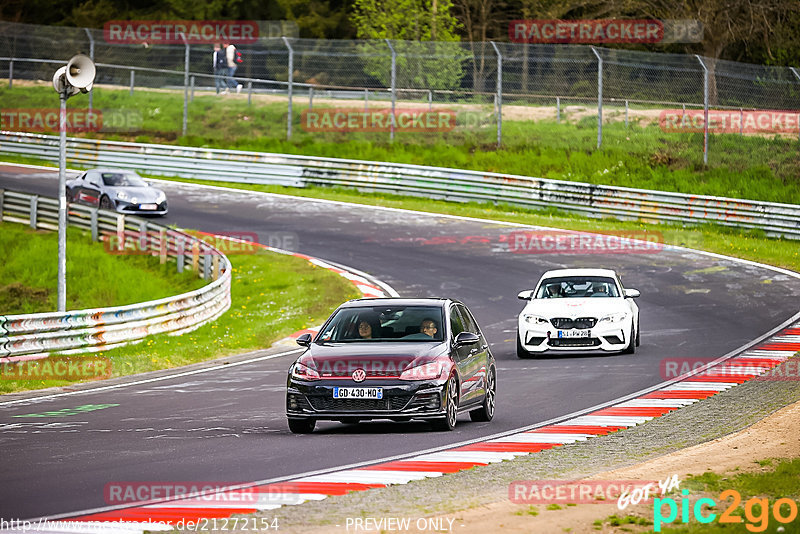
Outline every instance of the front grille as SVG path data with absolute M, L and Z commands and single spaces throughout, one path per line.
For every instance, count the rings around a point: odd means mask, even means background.
M 555 318 L 551 319 L 551 323 L 558 329 L 564 330 L 567 329 L 586 329 L 593 328 L 597 322 L 597 318 L 587 317 L 582 317 L 573 319 L 569 318 Z
M 597 338 L 554 338 L 549 340 L 548 345 L 554 347 L 585 347 L 598 346 L 602 342 Z
M 400 410 L 405 407 L 410 399 L 410 395 L 400 395 L 387 397 L 383 399 L 335 399 L 331 397 L 323 396 L 309 396 L 308 399 L 315 410 L 322 411 L 379 411 Z

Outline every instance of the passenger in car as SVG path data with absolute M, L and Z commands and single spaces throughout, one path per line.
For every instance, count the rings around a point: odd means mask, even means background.
M 422 319 L 420 326 L 420 332 L 427 335 L 432 338 L 438 333 L 438 329 L 434 320 L 429 318 Z

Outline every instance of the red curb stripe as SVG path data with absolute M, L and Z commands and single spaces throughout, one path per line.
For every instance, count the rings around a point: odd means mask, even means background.
M 783 362 L 783 359 L 754 359 L 747 357 L 737 357 L 729 361 L 736 364 L 731 366 L 727 365 L 725 367 L 754 367 L 771 368 L 778 365 Z
M 288 482 L 284 483 L 276 483 L 258 487 L 257 490 L 260 493 L 313 493 L 331 495 L 344 495 L 353 491 L 363 491 L 375 488 L 382 488 L 387 486 L 385 484 L 375 483 L 326 482 Z
M 657 417 L 678 409 L 675 407 L 609 407 L 591 413 L 589 416 L 652 416 Z
M 717 391 L 699 390 L 662 390 L 653 392 L 651 392 L 639 398 L 643 399 L 705 399 L 718 393 Z
M 484 443 L 477 443 L 468 445 L 451 450 L 454 451 L 489 452 L 527 452 L 532 453 L 562 445 L 561 444 L 547 443 L 527 443 L 505 442 L 494 442 L 490 443 L 486 442 Z
M 384 470 L 393 471 L 412 471 L 429 472 L 452 473 L 473 468 L 476 466 L 488 465 L 484 463 L 459 461 L 457 462 L 438 462 L 416 461 L 394 461 L 386 463 L 362 468 L 359 470 L 380 471 Z
M 800 348 L 800 343 L 767 343 L 767 344 L 756 347 L 756 350 L 784 350 L 787 352 L 797 352 Z
M 573 433 L 586 434 L 605 435 L 628 427 L 620 426 L 610 426 L 610 427 L 590 425 L 553 425 L 532 430 L 528 433 Z
M 800 328 L 787 328 L 787 329 L 778 334 L 779 335 L 800 335 Z
M 706 382 L 729 383 L 734 383 L 741 384 L 758 375 L 751 374 L 747 375 L 715 374 L 703 374 L 690 377 L 684 380 L 684 382 Z

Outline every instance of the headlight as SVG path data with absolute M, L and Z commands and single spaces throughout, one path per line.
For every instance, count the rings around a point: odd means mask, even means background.
M 317 380 L 321 378 L 318 371 L 299 362 L 296 362 L 292 369 L 292 378 L 303 380 Z
M 128 193 L 124 191 L 117 191 L 116 194 L 116 198 L 120 199 L 121 200 L 127 200 L 129 197 Z
M 534 324 L 546 324 L 550 322 L 545 318 L 535 315 L 524 315 L 523 318 L 527 323 Z
M 608 322 L 612 324 L 623 321 L 627 318 L 627 314 L 623 312 L 618 313 L 610 314 L 601 318 L 598 322 Z
M 162 191 L 160 192 L 159 192 L 156 198 L 156 203 L 159 204 L 165 201 L 166 200 L 166 196 L 164 192 Z
M 428 363 L 408 369 L 402 372 L 399 378 L 402 380 L 433 380 L 438 378 L 441 376 L 443 369 L 443 364 L 436 362 L 432 363 Z

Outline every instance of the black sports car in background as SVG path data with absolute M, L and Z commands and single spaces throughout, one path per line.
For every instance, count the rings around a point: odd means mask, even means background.
M 290 431 L 297 433 L 312 433 L 317 420 L 336 420 L 347 423 L 370 419 L 390 419 L 400 421 L 428 419 L 436 429 L 453 430 L 459 413 L 469 412 L 472 421 L 490 421 L 495 413 L 496 375 L 495 360 L 481 331 L 468 309 L 460 302 L 449 299 L 416 299 L 382 298 L 353 300 L 341 305 L 330 317 L 313 340 L 311 334 L 303 334 L 296 342 L 308 348 L 290 367 L 287 385 L 286 410 Z
M 164 215 L 168 212 L 167 199 L 163 191 L 150 185 L 133 171 L 113 169 L 92 169 L 66 183 L 66 194 L 68 202 L 78 202 L 122 213 Z

